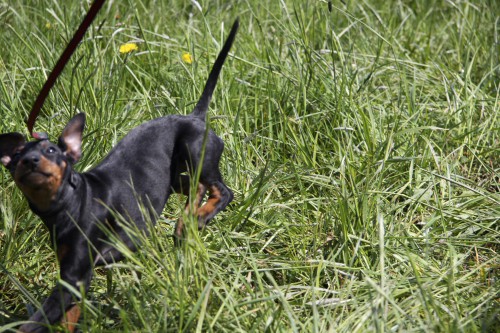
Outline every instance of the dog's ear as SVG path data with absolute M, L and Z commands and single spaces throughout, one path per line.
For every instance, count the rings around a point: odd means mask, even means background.
M 64 129 L 58 141 L 59 146 L 67 157 L 70 163 L 77 163 L 81 156 L 81 151 L 83 132 L 85 125 L 85 113 L 79 113 L 70 120 Z
M 2 164 L 6 167 L 8 167 L 14 155 L 15 154 L 20 151 L 25 144 L 26 143 L 25 138 L 22 134 L 15 132 L 10 133 L 2 134 L 0 136 L 0 159 Z

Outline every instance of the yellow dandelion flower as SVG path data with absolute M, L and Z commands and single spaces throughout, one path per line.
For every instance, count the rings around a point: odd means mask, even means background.
M 130 52 L 138 50 L 138 48 L 137 44 L 133 43 L 124 43 L 126 44 L 122 44 L 119 49 L 119 52 L 123 54 L 130 53 Z
M 52 26 L 50 22 L 47 22 L 45 26 L 46 29 L 51 29 Z
M 182 59 L 184 62 L 184 63 L 188 64 L 192 64 L 193 60 L 193 58 L 191 54 L 187 52 L 184 52 L 182 55 Z

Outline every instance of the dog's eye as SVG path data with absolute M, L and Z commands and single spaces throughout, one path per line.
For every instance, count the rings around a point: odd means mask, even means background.
M 56 152 L 56 148 L 51 146 L 52 147 L 48 147 L 46 150 L 46 153 L 51 154 L 55 153 Z

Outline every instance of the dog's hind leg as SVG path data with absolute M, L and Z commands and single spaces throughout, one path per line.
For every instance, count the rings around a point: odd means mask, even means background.
M 203 229 L 214 216 L 219 212 L 225 209 L 226 206 L 232 201 L 233 197 L 233 192 L 221 181 L 216 181 L 207 186 L 209 196 L 205 204 L 198 209 L 196 213 L 198 217 L 198 229 Z
M 198 187 L 195 196 L 194 200 L 190 197 L 189 188 L 189 176 L 183 174 L 182 177 L 181 185 L 175 184 L 174 191 L 188 196 L 188 198 L 184 210 L 185 215 L 192 214 L 197 214 L 200 205 L 207 191 L 206 186 L 201 183 L 198 183 Z M 181 216 L 178 220 L 175 227 L 174 238 L 177 244 L 181 238 L 183 234 L 184 226 L 184 222 Z
M 185 214 L 194 213 L 198 220 L 198 228 L 199 230 L 203 229 L 216 214 L 224 209 L 233 199 L 233 192 L 221 181 L 216 181 L 207 186 L 199 182 L 195 200 L 188 199 L 185 208 Z M 183 235 L 184 229 L 184 222 L 182 218 L 179 218 L 175 226 L 174 239 L 176 245 L 180 245 L 180 241 Z M 209 196 L 206 202 L 200 207 L 201 202 L 208 189 Z

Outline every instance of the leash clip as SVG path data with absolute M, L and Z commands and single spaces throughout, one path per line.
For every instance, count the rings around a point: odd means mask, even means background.
M 39 141 L 44 140 L 48 140 L 49 138 L 47 133 L 43 132 L 33 132 L 32 135 L 32 137 Z

